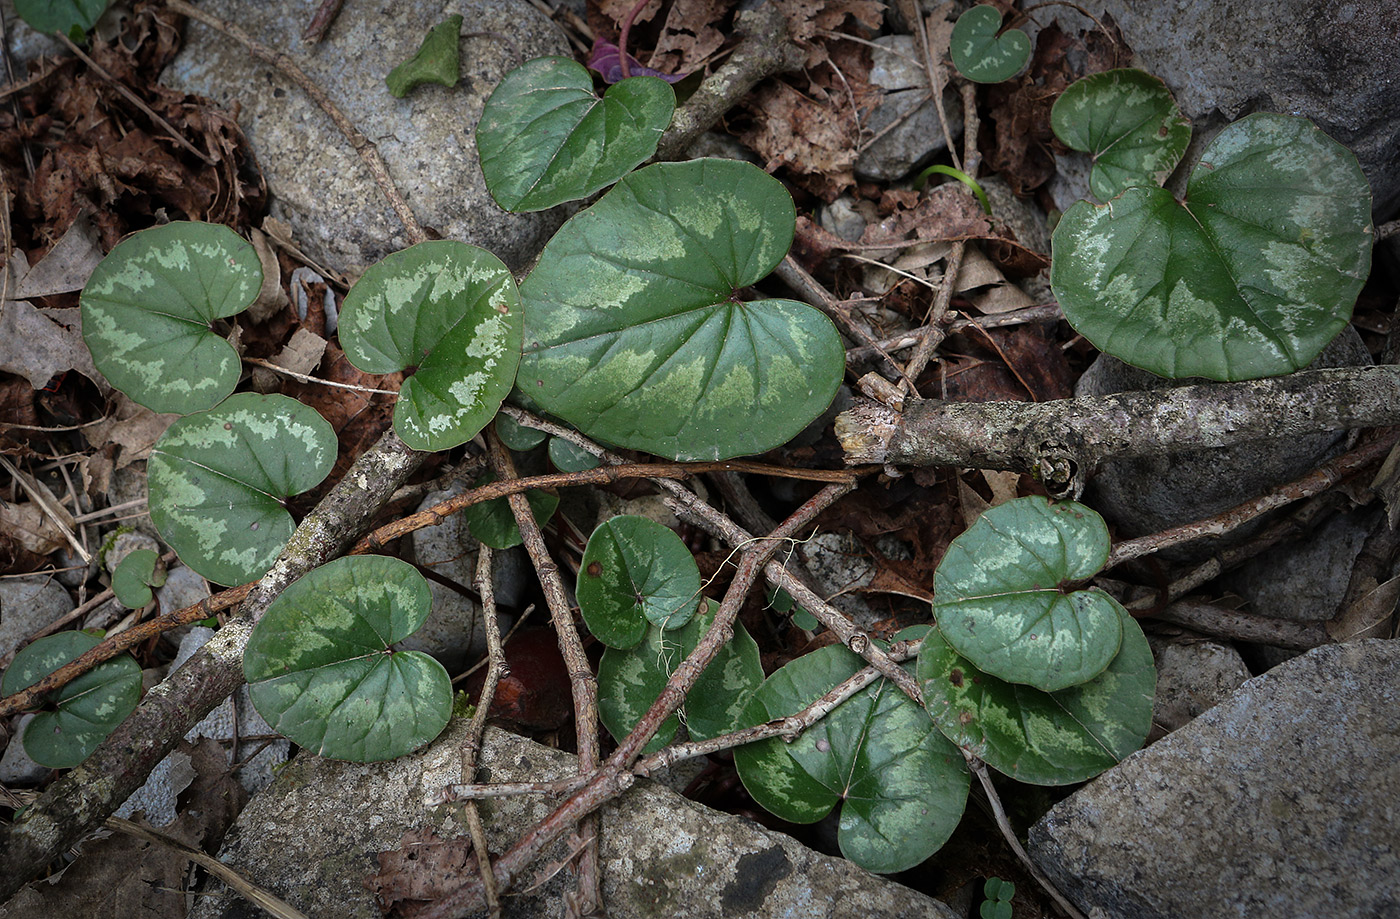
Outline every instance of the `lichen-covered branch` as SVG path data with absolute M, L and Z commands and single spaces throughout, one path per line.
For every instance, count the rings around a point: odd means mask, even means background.
M 1400 425 L 1400 365 L 1303 371 L 1283 377 L 1239 383 L 1208 383 L 1167 389 L 1078 398 L 1043 403 L 907 401 L 901 414 L 876 403 L 863 403 L 839 415 L 834 425 L 848 464 L 941 465 L 1013 470 L 1037 474 L 1059 493 L 1076 493 L 1087 473 L 1104 460 L 1226 446 L 1266 438 L 1295 437 L 1321 431 Z
M 408 449 L 391 430 L 347 471 L 346 475 L 300 524 L 279 559 L 214 638 L 184 664 L 148 693 L 137 708 L 85 761 L 56 782 L 8 826 L 0 827 L 0 903 L 7 899 L 69 847 L 95 829 L 143 783 L 151 771 L 199 721 L 243 683 L 242 655 L 252 628 L 277 595 L 306 572 L 338 556 L 370 524 L 372 517 L 421 462 L 424 455 Z

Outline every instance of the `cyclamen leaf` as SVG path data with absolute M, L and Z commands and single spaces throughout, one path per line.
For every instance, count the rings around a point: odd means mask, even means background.
M 934 727 L 925 711 L 883 678 L 855 694 L 791 743 L 775 737 L 736 748 L 735 763 L 744 785 L 758 803 L 781 818 L 798 823 L 814 823 L 842 803 L 838 840 L 843 855 L 871 872 L 891 873 L 915 866 L 937 851 L 957 826 L 965 806 L 970 776 L 961 754 Z M 864 661 L 842 646 L 832 644 L 797 659 L 770 676 L 752 698 L 744 720 L 755 724 L 797 713 L 864 667 Z M 927 629 L 910 630 L 897 637 L 910 638 Z
M 583 618 L 593 636 L 609 647 L 628 649 L 643 639 L 649 624 L 664 629 L 678 629 L 691 619 L 699 605 L 701 587 L 700 572 L 688 548 L 672 530 L 649 519 L 631 515 L 615 517 L 599 525 L 587 541 L 575 590 Z
M 533 59 L 509 72 L 493 91 L 484 108 L 476 133 L 483 175 L 494 199 L 504 210 L 516 212 L 535 211 L 586 197 L 613 183 L 652 156 L 674 112 L 675 94 L 665 82 L 649 76 L 635 76 L 612 85 L 601 100 L 594 94 L 588 70 L 576 62 L 559 56 Z
M 159 439 L 148 461 L 149 506 L 151 519 L 162 537 L 187 565 L 206 578 L 224 586 L 242 584 L 258 578 L 269 569 L 295 528 L 280 500 L 315 487 L 331 472 L 338 443 L 331 427 L 314 409 L 286 396 L 243 393 L 231 397 L 214 410 L 178 419 Z
M 392 557 L 352 556 L 332 561 L 297 580 L 274 601 L 251 634 L 244 654 L 244 671 L 254 706 L 275 730 L 321 756 L 357 762 L 378 762 L 404 755 L 437 737 L 450 719 L 452 699 L 451 681 L 441 664 L 419 651 L 394 651 L 390 646 L 419 630 L 431 610 L 431 594 L 425 579 L 410 565 Z
M 972 7 L 959 16 L 951 35 L 950 56 L 959 73 L 971 81 L 982 83 L 998 83 L 1009 79 L 1022 69 L 1029 59 L 1032 50 L 1027 34 L 1019 29 L 1009 29 L 998 37 L 997 32 L 1002 22 L 1002 15 L 997 8 L 985 4 Z
M 1139 625 L 1124 611 L 1122 649 L 1103 673 L 1089 682 L 1048 694 L 1032 687 L 1005 682 L 980 671 L 951 647 L 937 628 L 929 632 L 920 653 L 916 670 L 930 717 L 948 739 L 1014 780 L 1041 785 L 1063 785 L 1089 780 L 1140 748 L 1150 728 L 1156 677 L 1152 654 Z
M 844 373 L 844 350 L 830 319 L 807 305 L 787 300 L 740 301 L 736 292 L 766 276 L 789 250 L 795 219 L 791 198 L 777 181 L 750 164 L 729 160 L 704 159 L 652 165 L 629 175 L 592 207 L 573 217 L 554 237 L 520 290 L 526 306 L 525 348 L 517 386 L 541 406 L 593 438 L 681 460 L 719 459 L 768 450 L 789 440 L 828 406 Z
M 507 267 L 488 251 L 460 242 L 446 240 L 421 243 L 390 255 L 369 268 L 347 295 L 340 316 L 339 335 L 347 357 L 354 366 L 368 373 L 389 373 L 416 365 L 418 371 L 403 383 L 394 412 L 394 429 L 408 446 L 425 451 L 443 451 L 472 439 L 494 417 L 513 384 L 519 359 L 521 312 L 516 284 Z
M 209 409 L 227 397 L 237 384 L 242 365 L 234 348 L 211 328 L 214 320 L 235 315 L 250 306 L 262 284 L 262 268 L 252 245 L 223 225 L 175 222 L 138 232 L 118 243 L 94 270 L 80 297 L 83 334 L 96 366 L 112 385 L 140 404 L 156 412 L 185 414 Z
M 39 712 L 27 725 L 23 738 L 24 750 L 34 761 L 50 768 L 69 768 L 79 764 L 134 710 L 140 698 L 142 685 L 140 667 L 130 655 L 124 654 L 98 665 L 46 697 L 56 710 Z M 65 631 L 37 639 L 18 652 L 0 682 L 0 696 L 7 696 L 25 689 L 99 644 L 99 639 L 85 632 Z
M 150 549 L 138 549 L 129 553 L 118 565 L 112 575 L 112 589 L 119 602 L 130 609 L 142 609 L 154 599 L 152 589 L 165 583 L 165 571 L 157 572 L 156 567 L 159 560 L 158 553 Z
M 1346 324 L 1372 264 L 1371 199 L 1366 179 L 1353 155 L 1302 118 L 1256 113 L 1223 129 L 1206 149 L 1190 178 L 1184 203 L 1161 188 L 1132 188 L 1102 207 L 1080 201 L 1064 214 L 1052 237 L 1051 285 L 1071 325 L 1100 350 L 1159 375 L 1237 381 L 1287 373 L 1307 367 Z
M 934 614 L 945 638 L 981 670 L 1012 682 L 1030 684 L 1048 692 L 1085 682 L 1101 673 L 1120 651 L 1122 607 L 1101 589 L 1067 590 L 1061 585 L 1089 578 L 1101 569 L 1111 548 L 1107 526 L 1095 511 L 1072 501 L 1052 505 L 1044 498 L 1031 495 L 990 508 L 951 543 L 935 574 Z
M 43 34 L 63 33 L 76 43 L 82 41 L 85 33 L 95 25 L 105 11 L 109 0 L 14 0 L 15 11 L 30 27 Z
M 1110 200 L 1132 186 L 1161 186 L 1175 169 L 1191 140 L 1191 122 L 1180 112 L 1164 82 L 1137 69 L 1117 69 L 1090 75 L 1074 83 L 1056 100 L 1051 113 L 1052 126 L 1057 137 L 1069 147 L 1092 154 L 1094 164 L 1090 178 L 1090 189 L 1102 201 Z

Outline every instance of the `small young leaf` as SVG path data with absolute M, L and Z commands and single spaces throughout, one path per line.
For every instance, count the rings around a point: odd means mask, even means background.
M 254 302 L 262 282 L 262 268 L 253 246 L 224 225 L 176 222 L 138 232 L 117 244 L 93 272 L 80 297 L 83 335 L 97 368 L 119 391 L 155 412 L 187 414 L 211 408 L 232 393 L 242 368 L 234 348 L 211 328 L 214 320 L 235 315 Z
M 559 437 L 551 437 L 549 442 L 548 453 L 551 462 L 560 472 L 577 472 L 598 467 L 601 462 L 596 456 Z
M 588 71 L 575 61 L 560 56 L 533 59 L 507 73 L 486 102 L 476 133 L 482 172 L 492 196 L 504 210 L 516 212 L 540 210 L 588 196 L 613 183 L 653 155 L 674 111 L 675 97 L 670 85 L 654 77 L 640 76 L 623 80 L 610 87 L 600 101 L 594 93 Z
M 1015 883 L 996 877 L 991 877 L 984 883 L 984 895 L 987 899 L 995 901 L 1010 901 L 1015 896 Z
M 333 429 L 314 409 L 286 396 L 243 393 L 231 397 L 215 409 L 176 420 L 158 441 L 148 461 L 149 506 L 151 519 L 163 538 L 189 567 L 216 584 L 237 585 L 256 579 L 269 569 L 295 528 L 280 500 L 315 487 L 331 472 L 338 444 Z
M 462 512 L 472 536 L 484 544 L 499 550 L 509 549 L 522 543 L 522 537 L 507 498 L 503 497 L 469 506 Z M 543 491 L 531 489 L 526 492 L 527 501 L 537 522 L 543 526 L 551 518 L 559 503 L 558 496 Z M 478 479 L 474 486 L 479 487 L 494 480 L 494 476 L 486 475 Z
M 1014 914 L 1012 904 L 1008 901 L 994 901 L 988 900 L 979 905 L 979 916 L 983 919 L 1013 919 Z
M 346 296 L 340 315 L 339 335 L 347 357 L 360 371 L 382 374 L 416 366 L 417 372 L 403 383 L 394 412 L 394 429 L 408 446 L 423 451 L 443 451 L 472 439 L 495 415 L 514 382 L 519 359 L 521 314 L 518 291 L 508 268 L 490 252 L 455 240 L 424 242 L 391 254 L 369 268 Z
M 636 645 L 645 634 L 649 623 L 662 629 L 676 629 L 688 623 L 700 603 L 701 578 L 693 557 L 681 539 L 669 528 L 640 516 L 617 516 L 599 525 L 590 537 L 581 562 L 576 591 L 582 616 L 591 633 L 606 646 L 625 649 Z
M 403 98 L 414 88 L 425 83 L 435 83 L 448 87 L 454 87 L 458 80 L 460 67 L 459 38 L 463 17 L 455 14 L 449 16 L 441 23 L 431 28 L 414 56 L 396 67 L 386 76 L 386 84 L 391 94 L 398 98 Z
M 1164 82 L 1137 69 L 1117 69 L 1086 76 L 1066 89 L 1052 107 L 1051 122 L 1056 136 L 1070 148 L 1090 153 L 1094 162 L 1090 178 L 1090 190 L 1102 201 L 1108 201 L 1132 186 L 1161 186 L 1176 167 L 1191 140 L 1191 121 L 1181 113 Z
M 1095 511 L 1072 501 L 1052 505 L 1044 498 L 1030 495 L 987 509 L 968 530 L 952 541 L 935 574 L 934 615 L 946 640 L 981 670 L 1008 681 L 1028 684 L 1049 692 L 1080 684 L 1102 673 L 1120 650 L 1122 608 L 1111 596 L 1097 589 L 1065 591 L 1061 585 L 1094 576 L 1105 563 L 1111 546 L 1107 526 Z
M 746 788 L 758 803 L 781 818 L 797 823 L 814 823 L 843 801 L 838 837 L 842 855 L 869 871 L 888 874 L 915 866 L 937 851 L 956 828 L 965 806 L 970 777 L 962 756 L 936 729 L 919 706 L 882 678 L 847 700 L 790 744 L 777 738 L 752 743 L 735 750 L 735 764 Z M 770 676 L 753 696 L 745 713 L 750 724 L 795 714 L 863 668 L 864 660 L 838 644 L 801 656 Z M 899 638 L 915 637 L 915 630 L 906 630 Z
M 417 651 L 395 652 L 389 647 L 420 629 L 432 606 L 428 584 L 412 566 L 392 557 L 350 556 L 332 561 L 297 580 L 274 601 L 249 638 L 243 661 L 253 705 L 275 730 L 321 756 L 357 762 L 377 762 L 399 757 L 434 739 L 448 723 L 452 705 L 452 688 L 446 670 L 435 660 Z
M 112 589 L 119 602 L 131 609 L 142 609 L 153 600 L 152 588 L 164 584 L 165 576 L 163 571 L 155 571 L 160 556 L 156 551 L 149 549 L 137 549 L 125 556 L 112 573 Z
M 56 32 L 66 35 L 76 43 L 83 41 L 86 32 L 93 28 L 104 12 L 109 0 L 14 0 L 15 11 L 29 26 L 41 33 L 50 35 Z
M 604 725 L 620 742 L 656 700 L 677 666 L 693 651 L 713 623 L 717 606 L 707 600 L 705 609 L 693 616 L 683 628 L 666 630 L 650 625 L 643 640 L 630 649 L 607 648 L 599 664 L 599 713 Z M 735 624 L 733 636 L 702 674 L 681 709 L 691 739 L 708 739 L 741 727 L 744 708 L 750 694 L 764 681 L 757 645 L 740 623 Z M 680 717 L 671 715 L 644 749 L 644 753 L 655 752 L 670 743 L 679 729 Z
M 1052 237 L 1051 285 L 1070 324 L 1096 347 L 1131 364 L 1166 377 L 1200 376 L 1218 380 L 1245 380 L 1292 372 L 1308 365 L 1346 324 L 1371 265 L 1371 193 L 1355 157 L 1304 119 L 1261 112 L 1226 127 L 1205 150 L 1189 181 L 1186 201 L 1179 202 L 1163 188 L 1132 188 L 1102 207 L 1080 201 L 1064 214 Z
M 553 238 L 520 290 L 527 309 L 525 347 L 517 386 L 544 408 L 591 436 L 622 446 L 683 460 L 719 459 L 768 450 L 789 440 L 828 407 L 844 373 L 844 350 L 832 322 L 812 307 L 789 300 L 740 301 L 738 291 L 766 276 L 790 248 L 795 218 L 791 198 L 779 182 L 750 164 L 729 159 L 654 164 L 628 176 L 594 205 L 571 219 Z
M 524 452 L 532 449 L 542 443 L 548 435 L 543 431 L 521 425 L 505 414 L 498 414 L 495 420 L 495 429 L 504 446 L 513 451 Z
M 1002 22 L 1002 16 L 996 7 L 984 4 L 970 8 L 958 18 L 951 35 L 950 54 L 957 71 L 971 81 L 982 83 L 999 83 L 1009 79 L 1022 69 L 1030 58 L 1031 44 L 1026 33 L 1018 29 L 1009 29 L 998 37 L 997 32 Z
M 123 654 L 97 666 L 47 697 L 57 710 L 40 712 L 30 721 L 23 738 L 24 749 L 34 761 L 50 768 L 69 768 L 79 764 L 134 710 L 140 698 L 142 684 L 140 667 L 130 655 Z M 65 631 L 37 639 L 18 652 L 0 682 L 0 696 L 7 696 L 25 689 L 100 643 L 98 638 L 84 632 Z
M 928 711 L 939 730 L 953 742 L 1015 780 L 1042 785 L 1061 785 L 1084 781 L 1104 771 L 1141 747 L 1150 726 L 1156 677 L 1152 655 L 1140 626 L 1124 611 L 1122 648 L 1106 670 L 1092 681 L 1053 693 L 1003 681 L 984 673 L 954 651 L 936 627 L 927 634 L 916 670 Z

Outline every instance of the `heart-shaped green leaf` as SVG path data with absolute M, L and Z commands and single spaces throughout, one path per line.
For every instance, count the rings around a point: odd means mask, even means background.
M 38 32 L 50 35 L 58 31 L 76 42 L 82 41 L 83 35 L 97 23 L 108 5 L 108 0 L 14 0 L 15 11 L 26 23 Z
M 750 164 L 731 160 L 704 159 L 655 165 L 629 175 L 592 207 L 575 216 L 555 235 L 520 290 L 527 309 L 525 350 L 517 386 L 544 408 L 590 436 L 620 445 L 682 460 L 718 459 L 765 451 L 786 442 L 828 406 L 844 373 L 844 350 L 830 319 L 807 305 L 787 300 L 741 301 L 738 292 L 768 274 L 790 247 L 795 219 L 792 201 L 779 182 Z
M 954 65 L 962 75 L 973 82 L 986 83 L 998 83 L 1009 79 L 1024 67 L 1030 57 L 1031 45 L 1026 33 L 1018 29 L 1009 29 L 998 37 L 997 32 L 1002 22 L 1002 15 L 997 8 L 985 4 L 971 7 L 958 18 L 951 35 L 950 54 Z
M 643 640 L 630 649 L 607 648 L 599 664 L 599 716 L 612 735 L 621 742 L 656 700 L 677 666 L 693 651 L 713 623 L 717 605 L 707 600 L 705 609 L 693 616 L 683 628 L 666 630 L 650 625 Z M 764 681 L 757 645 L 740 623 L 735 623 L 734 634 L 702 674 L 681 708 L 690 737 L 699 740 L 718 736 L 743 726 L 742 715 L 750 694 Z M 680 716 L 671 715 L 643 750 L 647 754 L 668 745 L 678 732 Z
M 386 76 L 386 84 L 391 94 L 398 98 L 404 98 L 413 88 L 426 83 L 434 83 L 448 87 L 455 86 L 459 77 L 460 65 L 459 38 L 463 17 L 457 14 L 449 16 L 442 22 L 430 29 L 414 56 L 396 67 Z
M 211 328 L 214 320 L 238 314 L 254 302 L 262 282 L 262 268 L 253 246 L 226 227 L 212 224 L 176 222 L 138 232 L 119 243 L 95 268 L 80 297 L 83 334 L 97 368 L 115 388 L 155 412 L 185 414 L 211 408 L 232 393 L 242 368 L 234 348 Z
M 551 437 L 547 450 L 549 458 L 554 467 L 561 472 L 577 472 L 598 467 L 601 463 L 599 458 L 567 440 L 560 437 Z
M 161 437 L 148 460 L 149 507 L 151 519 L 162 537 L 189 567 L 211 581 L 225 585 L 243 584 L 259 577 L 271 567 L 295 527 L 281 500 L 315 487 L 331 472 L 338 443 L 331 427 L 314 409 L 286 396 L 243 393 L 231 397 L 216 409 L 177 420 Z
M 251 634 L 244 654 L 244 670 L 254 707 L 275 730 L 323 757 L 361 762 L 377 762 L 399 757 L 434 739 L 448 723 L 452 702 L 451 682 L 441 663 L 417 651 L 394 651 L 389 647 L 418 630 L 432 609 L 428 583 L 413 567 L 397 559 L 377 556 L 353 556 L 334 560 L 296 581 L 274 601 Z
M 1090 682 L 1053 693 L 1003 681 L 981 672 L 952 648 L 936 628 L 926 636 L 916 669 L 930 717 L 950 740 L 1011 778 L 1032 784 L 1057 785 L 1086 781 L 1140 748 L 1150 728 L 1156 677 L 1151 651 L 1139 626 L 1124 612 L 1122 648 L 1105 672 Z
M 1056 101 L 1051 111 L 1051 123 L 1056 136 L 1069 147 L 1091 154 L 1094 164 L 1090 177 L 1090 191 L 1104 202 L 1135 186 L 1161 186 L 1179 163 L 1191 139 L 1191 122 L 1179 110 L 1164 82 L 1137 69 L 1117 69 L 1090 75 L 1073 83 Z
M 505 414 L 499 414 L 495 420 L 495 430 L 504 445 L 512 451 L 523 452 L 530 450 L 542 443 L 548 435 L 543 431 L 525 426 L 518 423 Z
M 47 700 L 56 705 L 56 710 L 39 712 L 28 724 L 23 739 L 24 749 L 34 761 L 50 768 L 69 768 L 79 764 L 134 710 L 140 698 L 142 684 L 140 667 L 130 655 L 123 654 L 99 665 L 48 696 Z M 18 652 L 0 682 L 0 696 L 7 696 L 25 689 L 97 645 L 100 639 L 84 632 L 65 631 L 37 639 Z
M 613 183 L 653 155 L 663 132 L 669 126 L 675 105 L 674 92 L 666 82 L 650 75 L 625 79 L 610 87 L 601 101 L 594 93 L 589 72 L 577 62 L 563 57 L 540 57 L 529 61 L 505 75 L 485 104 L 476 134 L 483 175 L 494 199 L 505 211 L 535 211 L 586 197 Z
M 1354 302 L 1370 270 L 1372 240 L 1370 190 L 1354 156 L 1303 118 L 1257 113 L 1227 127 L 1210 143 L 1191 175 L 1185 203 L 1161 188 L 1133 188 L 1102 207 L 1080 202 L 1066 212 L 1052 236 L 1051 284 L 1069 322 L 1097 348 L 1126 362 L 1166 377 L 1200 376 L 1218 380 L 1243 380 L 1287 373 L 1306 367 L 1349 321 Z
M 1111 543 L 1106 525 L 1096 512 L 1072 501 L 1051 505 L 1045 498 L 1031 495 L 987 509 L 970 528 L 952 542 L 936 571 L 934 614 L 948 642 L 984 672 L 1051 692 L 1084 682 L 1101 673 L 1119 652 L 1122 633 L 1120 604 L 1100 589 L 1069 590 L 1066 585 L 1095 575 L 1106 562 Z
M 700 573 L 688 548 L 672 530 L 645 517 L 617 516 L 599 525 L 590 537 L 582 559 L 576 587 L 577 600 L 584 620 L 593 636 L 609 647 L 624 649 L 636 645 L 645 635 L 649 623 L 663 629 L 675 629 L 687 624 L 699 606 L 701 586 Z
M 791 743 L 775 737 L 735 749 L 735 764 L 744 785 L 758 803 L 781 818 L 797 823 L 816 822 L 843 801 L 837 840 L 844 856 L 869 871 L 888 874 L 914 867 L 938 850 L 956 828 L 965 806 L 970 777 L 962 755 L 935 728 L 920 706 L 882 679 L 854 694 Z M 864 667 L 864 660 L 840 645 L 830 645 L 792 661 L 770 676 L 753 696 L 746 712 L 748 723 L 759 723 L 797 713 Z M 898 638 L 917 638 L 927 627 L 902 631 Z
M 150 549 L 137 549 L 125 556 L 112 573 L 112 589 L 119 602 L 130 609 L 142 609 L 153 600 L 152 587 L 162 586 L 165 581 L 165 570 L 157 571 L 159 553 Z
M 442 451 L 472 439 L 495 415 L 514 382 L 519 359 L 521 312 L 515 281 L 506 266 L 490 252 L 455 240 L 424 242 L 392 254 L 370 267 L 347 295 L 340 315 L 339 336 L 350 363 L 366 373 L 388 373 L 416 366 L 415 374 L 403 383 L 394 412 L 394 428 L 407 445 L 421 451 Z
M 507 498 L 501 497 L 472 505 L 462 511 L 471 535 L 481 542 L 495 549 L 502 550 L 511 548 L 522 544 L 522 537 Z M 542 527 L 552 516 L 560 503 L 557 495 L 531 488 L 525 494 L 535 519 Z M 494 477 L 488 474 L 476 480 L 475 488 L 494 481 Z

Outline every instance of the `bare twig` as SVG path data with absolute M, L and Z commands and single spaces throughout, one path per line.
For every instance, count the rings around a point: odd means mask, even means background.
M 924 322 L 930 332 L 921 338 L 913 355 L 906 365 L 905 385 L 913 396 L 919 395 L 914 383 L 925 368 L 935 349 L 946 335 L 946 330 L 940 334 L 938 330 L 943 329 L 943 320 L 946 315 L 963 261 L 966 245 L 965 240 L 956 240 L 951 244 L 941 285 Z
M 323 39 L 339 13 L 344 0 L 322 0 L 311 20 L 303 32 L 302 37 L 303 42 L 309 45 L 317 44 Z
M 969 318 L 958 318 L 946 326 L 946 333 L 958 332 L 973 326 L 983 329 L 998 328 L 1036 322 L 1044 322 L 1062 318 L 1062 313 L 1057 303 L 1031 306 L 999 314 Z M 899 351 L 916 345 L 924 336 L 945 334 L 943 328 L 931 328 L 926 326 L 907 331 L 895 336 L 875 342 L 874 347 L 863 346 L 847 349 L 847 365 L 873 360 L 882 356 L 887 352 Z
M 1298 622 L 1231 609 L 1202 601 L 1180 600 L 1148 615 L 1152 618 L 1182 626 L 1203 634 L 1215 637 L 1261 644 L 1301 651 L 1310 650 L 1333 642 L 1322 622 Z
M 275 67 L 290 79 L 328 115 L 359 156 L 404 227 L 411 243 L 427 241 L 428 236 L 397 188 L 375 144 L 366 137 L 330 99 L 323 89 L 287 55 L 262 46 L 238 26 L 217 18 L 183 0 L 167 0 L 167 6 L 176 12 L 198 21 L 238 41 L 255 57 Z
M 385 390 L 351 384 L 336 382 L 296 372 L 263 359 L 248 357 L 244 356 L 244 362 L 265 368 L 278 374 L 284 375 L 300 382 L 367 393 L 388 395 L 398 397 L 398 391 Z
M 492 567 L 493 549 L 481 543 L 477 562 L 476 579 L 488 646 L 488 667 L 481 692 L 461 754 L 461 781 L 468 784 L 474 780 L 477 756 L 479 752 L 489 710 L 494 700 L 499 678 L 510 672 L 505 660 L 496 614 Z M 483 884 L 484 897 L 491 919 L 499 919 L 501 908 L 490 861 L 487 839 L 475 802 L 467 802 L 466 817 Z

